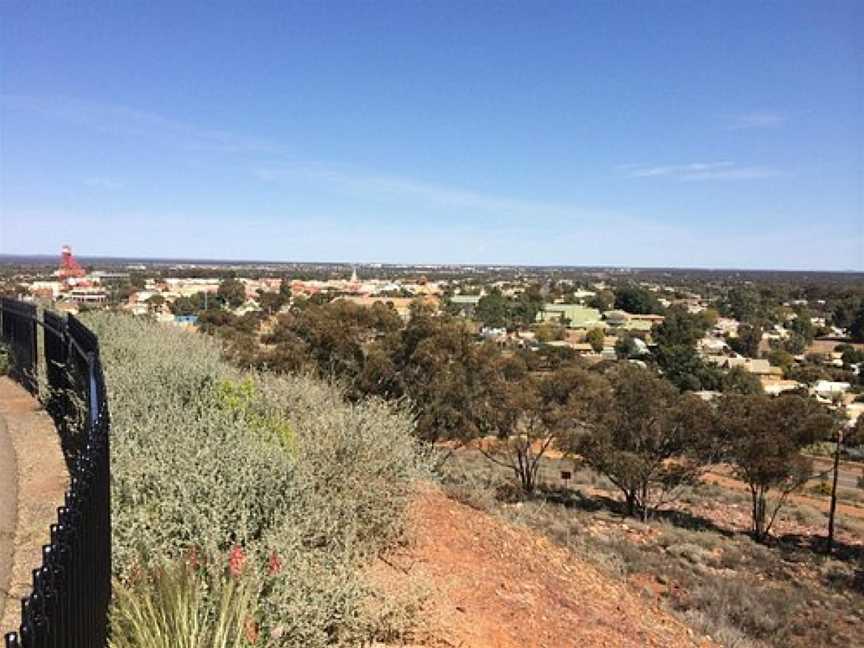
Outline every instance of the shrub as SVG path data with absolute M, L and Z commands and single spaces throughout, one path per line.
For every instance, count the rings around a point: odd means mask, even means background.
M 667 550 L 670 555 L 680 558 L 694 565 L 702 565 L 710 561 L 710 556 L 706 550 L 696 544 L 690 543 L 679 544 L 671 545 Z
M 239 373 L 221 360 L 219 344 L 213 339 L 118 315 L 93 314 L 86 321 L 99 336 L 112 414 L 112 496 L 114 571 L 122 584 L 142 569 L 146 573 L 167 561 L 193 552 L 206 564 L 218 564 L 232 547 L 240 546 L 248 557 L 248 569 L 262 581 L 254 605 L 261 631 L 276 646 L 358 645 L 385 621 L 369 617 L 371 588 L 360 574 L 368 559 L 394 542 L 402 531 L 404 509 L 426 464 L 414 441 L 412 417 L 400 406 L 373 400 L 349 405 L 336 387 L 305 377 Z M 269 566 L 273 558 L 286 567 L 273 573 Z
M 108 646 L 115 648 L 238 648 L 252 644 L 258 630 L 252 614 L 253 587 L 243 580 L 208 575 L 204 570 L 197 570 L 181 560 L 158 567 L 148 574 L 126 583 L 117 583 L 114 588 L 115 599 L 111 616 L 112 635 Z
M 820 481 L 806 489 L 812 494 L 820 496 L 831 496 L 831 486 L 828 482 L 824 481 Z
M 800 592 L 787 587 L 764 586 L 739 578 L 705 578 L 686 598 L 678 600 L 676 604 L 678 608 L 686 611 L 697 610 L 703 617 L 706 629 L 715 628 L 735 629 L 736 633 L 750 638 L 775 642 L 792 629 L 789 620 L 793 618 L 798 607 L 803 604 Z

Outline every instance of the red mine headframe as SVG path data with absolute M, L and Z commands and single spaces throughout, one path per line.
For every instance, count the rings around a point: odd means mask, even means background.
M 74 257 L 70 246 L 64 245 L 61 249 L 61 255 L 58 273 L 59 278 L 63 281 L 72 278 L 79 278 L 85 276 L 86 272 L 78 263 Z

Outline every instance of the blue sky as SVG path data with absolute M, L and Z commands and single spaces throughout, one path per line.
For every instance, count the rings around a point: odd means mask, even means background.
M 144 256 L 246 259 L 848 269 L 864 270 L 864 2 L 595 2 L 437 2 L 111 3 L 2 2 L 0 12 L 0 253 L 53 253 L 65 242 L 82 255 Z

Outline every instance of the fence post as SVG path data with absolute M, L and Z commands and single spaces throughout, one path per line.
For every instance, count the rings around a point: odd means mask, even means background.
M 88 375 L 88 386 L 89 396 L 88 401 L 90 417 L 89 418 L 89 427 L 92 433 L 96 428 L 99 415 L 99 396 L 97 392 L 97 385 L 95 376 L 96 360 L 95 352 L 91 351 L 87 353 Z

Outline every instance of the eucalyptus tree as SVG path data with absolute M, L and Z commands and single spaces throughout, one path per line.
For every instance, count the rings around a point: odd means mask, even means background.
M 675 500 L 684 485 L 694 483 L 717 454 L 718 449 L 713 436 L 713 412 L 706 403 L 692 394 L 681 394 L 673 385 L 650 370 L 631 365 L 626 365 L 608 373 L 609 381 L 598 389 L 586 390 L 572 403 L 574 427 L 566 445 L 570 454 L 606 477 L 622 491 L 629 515 L 639 515 L 644 521 L 657 509 Z

